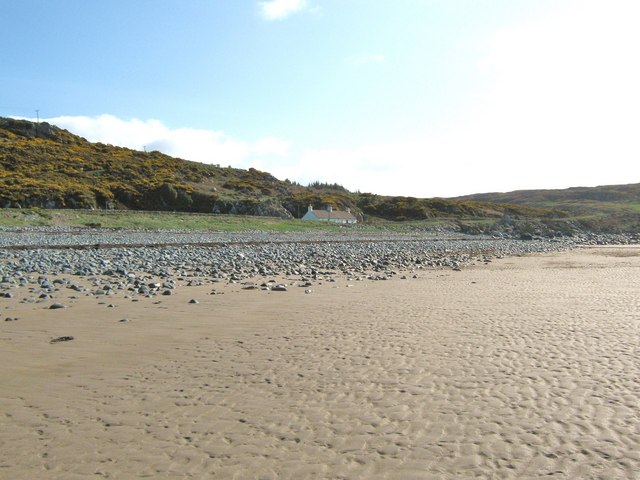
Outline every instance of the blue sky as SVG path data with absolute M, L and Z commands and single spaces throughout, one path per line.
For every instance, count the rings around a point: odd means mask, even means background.
M 242 168 L 255 167 L 303 183 L 318 180 L 341 183 L 350 189 L 395 195 L 452 196 L 478 192 L 640 182 L 640 54 L 640 3 L 635 0 L 400 0 L 135 0 L 6 0 L 0 7 L 0 28 L 5 39 L 0 47 L 0 115 L 45 119 L 91 140 L 142 149 L 158 149 L 179 157 Z

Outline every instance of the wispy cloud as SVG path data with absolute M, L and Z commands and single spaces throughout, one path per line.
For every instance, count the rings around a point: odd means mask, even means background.
M 295 13 L 301 11 L 307 7 L 307 0 L 269 0 L 267 1 L 260 1 L 259 4 L 260 12 L 264 19 L 271 21 L 284 19 Z
M 82 116 L 65 116 L 45 119 L 50 123 L 66 129 L 93 142 L 101 142 L 134 149 L 158 150 L 170 156 L 211 164 L 229 165 L 242 168 L 257 167 L 275 159 L 287 156 L 290 148 L 288 141 L 267 136 L 254 141 L 241 140 L 230 137 L 221 131 L 187 128 L 171 129 L 158 120 L 143 120 L 137 119 L 125 120 L 106 114 L 94 117 Z

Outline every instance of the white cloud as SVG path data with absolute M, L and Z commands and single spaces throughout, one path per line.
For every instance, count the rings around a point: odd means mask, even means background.
M 253 142 L 234 139 L 219 131 L 187 128 L 171 129 L 157 120 L 141 120 L 137 119 L 123 120 L 107 114 L 95 117 L 79 116 L 68 116 L 45 119 L 50 123 L 66 129 L 93 142 L 101 142 L 141 150 L 157 150 L 176 157 L 211 164 L 229 165 L 241 168 L 255 167 L 273 159 L 287 156 L 289 151 L 289 143 L 281 139 L 266 137 Z
M 617 0 L 605 3 L 583 0 L 570 3 L 571 7 L 548 17 L 497 32 L 485 57 L 480 64 L 480 72 L 491 86 L 481 97 L 476 109 L 467 120 L 464 140 L 477 148 L 474 156 L 477 161 L 493 166 L 500 176 L 516 178 L 515 183 L 553 187 L 613 183 L 640 182 L 640 146 L 636 140 L 640 125 L 640 63 L 636 52 L 640 39 L 637 21 L 640 16 L 640 2 Z
M 284 157 L 289 153 L 290 147 L 290 143 L 284 140 L 272 137 L 266 137 L 254 143 L 252 149 L 253 153 L 263 155 L 276 155 Z
M 640 42 L 640 31 L 636 27 L 640 12 L 640 3 L 620 0 L 609 3 L 582 1 L 570 3 L 571 8 L 553 13 L 543 18 L 496 32 L 486 46 L 485 53 L 479 64 L 475 102 L 454 120 L 450 129 L 437 132 L 425 132 L 423 138 L 406 141 L 389 140 L 351 148 L 307 150 L 290 176 L 307 181 L 318 180 L 342 183 L 349 188 L 386 194 L 422 196 L 451 196 L 469 193 L 534 188 L 559 188 L 640 182 L 640 144 L 637 140 L 640 124 L 640 63 L 635 51 Z
M 288 178 L 293 178 L 304 184 L 317 180 L 332 183 L 337 182 L 349 189 L 381 194 L 423 197 L 444 196 L 473 192 L 473 179 L 452 168 L 454 158 L 468 154 L 451 148 L 445 138 L 397 142 L 380 142 L 348 149 L 311 149 L 302 153 L 299 160 L 293 165 L 286 166 Z M 277 170 L 273 173 L 283 179 L 286 172 Z
M 268 1 L 263 1 L 259 2 L 259 6 L 261 14 L 266 20 L 281 20 L 291 15 L 304 9 L 307 5 L 307 0 L 270 0 Z
M 640 143 L 637 139 L 640 129 L 640 61 L 636 51 L 640 41 L 640 3 L 634 0 L 613 0 L 605 4 L 599 1 L 579 0 L 567 2 L 535 20 L 498 30 L 486 43 L 475 80 L 476 99 L 451 122 L 452 127 L 438 132 L 425 132 L 424 137 L 408 141 L 383 140 L 367 145 L 329 149 L 310 149 L 301 153 L 299 163 L 287 166 L 286 176 L 305 182 L 316 180 L 342 183 L 348 188 L 385 194 L 423 196 L 451 196 L 479 192 L 539 188 L 559 188 L 640 182 Z M 351 59 L 360 64 L 367 59 L 367 55 Z

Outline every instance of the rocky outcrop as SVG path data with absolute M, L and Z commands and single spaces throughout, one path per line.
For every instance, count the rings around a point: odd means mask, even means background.
M 45 122 L 36 123 L 25 120 L 20 120 L 0 117 L 0 128 L 11 132 L 17 135 L 29 138 L 45 138 L 53 140 L 57 137 L 56 132 L 58 128 Z
M 294 218 L 292 214 L 286 209 L 275 199 L 258 200 L 254 199 L 248 199 L 244 200 L 217 200 L 214 205 L 212 212 L 220 214 L 263 216 L 275 217 L 289 219 Z

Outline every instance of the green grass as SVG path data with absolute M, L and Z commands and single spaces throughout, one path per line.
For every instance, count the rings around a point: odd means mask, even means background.
M 540 202 L 535 204 L 537 206 L 565 211 L 570 214 L 584 214 L 588 215 L 607 214 L 623 214 L 628 212 L 635 213 L 640 213 L 640 204 L 632 202 L 620 201 L 621 202 L 611 201 L 600 201 L 585 199 L 585 200 L 551 201 Z
M 637 213 L 640 213 L 640 204 L 630 203 L 626 205 L 629 209 Z
M 222 231 L 245 231 L 250 230 L 294 232 L 315 231 L 337 231 L 344 227 L 334 224 L 296 220 L 290 220 L 268 217 L 235 216 L 229 215 L 208 215 L 154 212 L 118 211 L 110 212 L 94 211 L 27 209 L 0 209 L 0 226 L 10 226 L 14 227 L 29 226 L 57 226 L 86 227 L 97 226 L 105 228 L 170 230 L 174 229 L 187 230 Z
M 391 231 L 404 232 L 415 230 L 427 230 L 441 226 L 453 226 L 457 225 L 470 232 L 490 231 L 499 220 L 495 218 L 471 217 L 443 217 L 427 220 L 394 222 L 367 215 L 366 223 L 352 226 L 267 217 L 197 214 L 162 212 L 128 211 L 97 211 L 62 209 L 54 210 L 35 208 L 24 209 L 0 209 L 0 226 L 18 227 L 41 226 L 98 227 L 118 229 L 134 229 L 239 232 L 250 230 L 280 232 L 337 232 L 356 228 L 361 232 Z M 570 216 L 556 219 L 542 219 L 530 218 L 519 221 L 536 223 L 541 221 L 551 227 L 556 226 L 561 230 L 570 222 L 578 223 L 596 231 L 622 231 L 635 232 L 640 230 L 640 204 L 622 203 L 607 205 L 608 210 L 573 211 Z
M 22 227 L 27 226 L 47 226 L 96 227 L 120 229 L 187 230 L 234 232 L 253 230 L 261 231 L 290 232 L 322 231 L 335 232 L 355 228 L 362 232 L 389 231 L 405 231 L 418 228 L 428 228 L 443 225 L 455 225 L 455 219 L 432 219 L 428 220 L 395 222 L 369 216 L 366 223 L 354 227 L 330 223 L 305 221 L 297 219 L 282 219 L 271 217 L 193 214 L 162 212 L 128 211 L 95 211 L 60 209 L 47 210 L 36 208 L 27 209 L 0 209 L 0 226 Z M 496 220 L 480 219 L 469 219 L 469 223 L 488 223 Z
M 96 227 L 120 229 L 192 230 L 234 232 L 251 230 L 293 232 L 318 231 L 343 231 L 350 228 L 356 228 L 360 231 L 403 231 L 441 226 L 456 225 L 456 218 L 439 218 L 416 221 L 391 221 L 369 216 L 364 224 L 359 224 L 355 227 L 330 223 L 305 221 L 297 219 L 282 219 L 271 217 L 174 213 L 168 212 L 122 211 L 89 211 L 85 210 L 28 208 L 26 209 L 0 209 L 0 226 L 47 226 Z M 461 219 L 465 225 L 489 226 L 497 220 L 474 217 Z
M 0 209 L 0 226 L 20 227 L 33 226 L 44 226 L 53 225 L 50 212 L 42 211 L 39 209 L 25 209 L 21 210 L 11 209 Z

